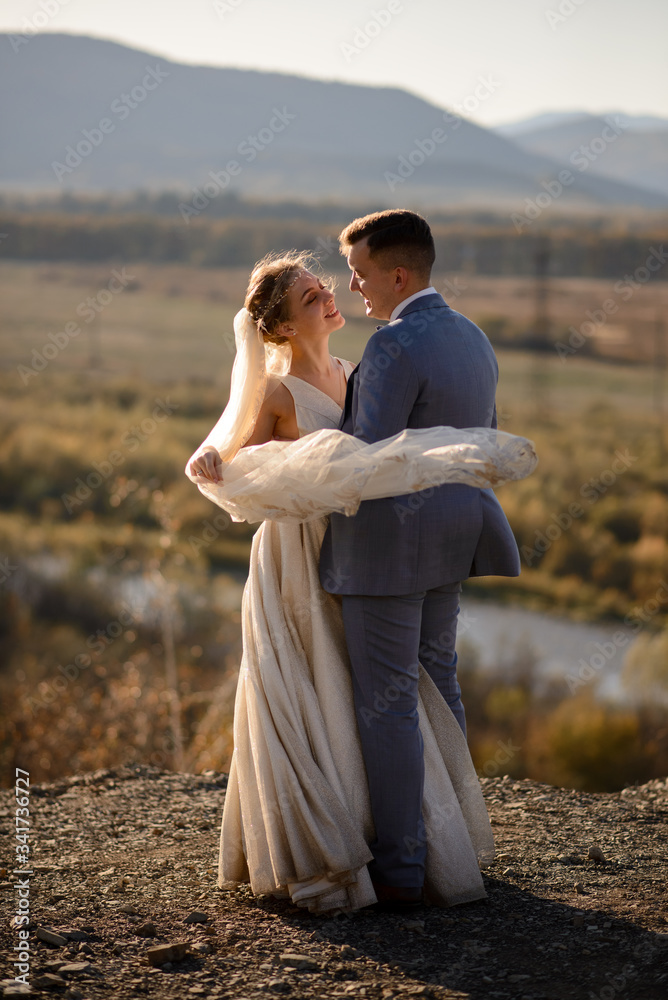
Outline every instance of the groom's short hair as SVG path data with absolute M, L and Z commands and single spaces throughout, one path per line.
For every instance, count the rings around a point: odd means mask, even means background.
M 347 256 L 350 247 L 366 237 L 370 257 L 389 269 L 400 266 L 428 278 L 435 259 L 434 240 L 429 226 L 425 219 L 416 213 L 409 210 L 396 209 L 373 213 L 355 220 L 342 231 L 339 237 L 340 252 Z

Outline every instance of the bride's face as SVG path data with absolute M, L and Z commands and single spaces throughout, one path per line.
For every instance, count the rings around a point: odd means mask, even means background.
M 288 292 L 287 301 L 290 319 L 279 330 L 286 335 L 307 338 L 327 336 L 344 325 L 346 321 L 336 307 L 333 293 L 327 289 L 318 277 L 305 270 L 297 279 Z

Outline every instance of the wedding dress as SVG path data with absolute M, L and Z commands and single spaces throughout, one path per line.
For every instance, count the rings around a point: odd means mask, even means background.
M 312 491 L 304 511 L 298 481 L 291 491 L 279 477 L 270 506 L 275 519 L 264 520 L 253 539 L 248 578 L 242 604 L 243 654 L 235 702 L 234 745 L 222 822 L 218 884 L 222 889 L 249 882 L 254 892 L 285 896 L 314 912 L 356 909 L 377 901 L 366 866 L 372 858 L 368 845 L 374 834 L 365 771 L 358 734 L 339 598 L 321 589 L 318 573 L 319 551 L 328 520 L 312 506 Z M 430 902 L 445 906 L 485 897 L 480 869 L 493 861 L 493 837 L 479 783 L 464 736 L 451 711 L 426 672 L 420 668 L 419 712 L 425 759 L 424 816 L 428 839 L 425 894 Z M 355 477 L 355 439 L 337 432 L 342 410 L 330 397 L 296 376 L 284 375 L 279 379 L 293 395 L 300 437 L 322 431 L 325 441 L 347 441 L 346 448 L 353 448 L 353 478 L 359 494 L 338 507 L 355 509 L 368 474 L 361 465 Z M 250 480 L 264 464 L 255 460 L 261 449 L 283 456 L 286 444 L 277 442 L 240 451 Z M 203 493 L 220 503 L 220 489 L 199 484 Z M 347 377 L 353 366 L 341 361 Z M 297 442 L 286 449 L 291 454 L 298 450 Z

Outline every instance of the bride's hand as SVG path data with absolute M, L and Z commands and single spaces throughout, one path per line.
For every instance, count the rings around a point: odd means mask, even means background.
M 222 473 L 223 464 L 219 454 L 212 446 L 208 446 L 206 449 L 196 454 L 191 460 L 189 466 L 189 473 L 194 476 L 201 476 L 214 483 L 223 482 Z

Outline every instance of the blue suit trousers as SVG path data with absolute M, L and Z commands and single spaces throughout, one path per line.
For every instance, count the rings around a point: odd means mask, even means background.
M 455 645 L 461 583 L 453 583 L 416 594 L 397 596 L 342 595 L 342 609 L 351 664 L 355 708 L 369 785 L 376 836 L 370 847 L 375 859 L 368 865 L 372 878 L 381 884 L 413 888 L 423 885 L 426 851 L 426 837 L 422 814 L 424 779 L 424 759 L 418 712 L 418 671 L 420 662 L 431 676 L 466 735 L 465 719 L 456 672 L 457 660 Z

